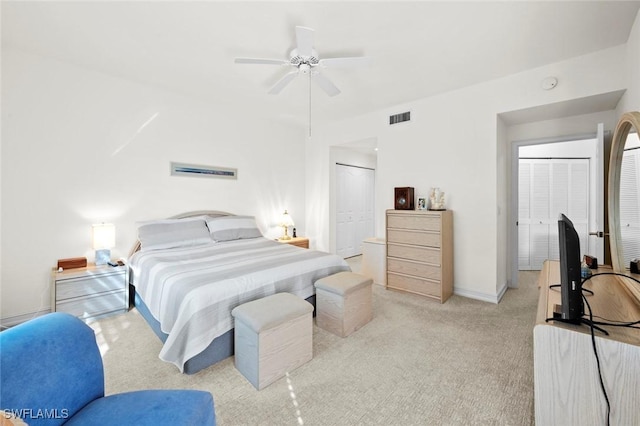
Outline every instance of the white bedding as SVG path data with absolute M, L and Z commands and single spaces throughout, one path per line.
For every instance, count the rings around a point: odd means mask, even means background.
M 240 304 L 280 292 L 289 292 L 306 299 L 315 293 L 313 284 L 317 279 L 342 271 L 349 270 L 348 264 L 339 256 L 280 243 L 263 238 L 253 238 L 207 244 L 194 247 L 179 248 L 136 252 L 129 260 L 133 278 L 132 283 L 152 314 L 168 337 L 160 353 L 160 358 L 177 366 L 182 373 L 185 362 L 205 349 L 217 337 L 233 328 L 232 309 Z

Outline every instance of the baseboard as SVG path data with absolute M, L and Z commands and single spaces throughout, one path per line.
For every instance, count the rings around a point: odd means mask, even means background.
M 10 317 L 0 318 L 0 329 L 4 330 L 4 329 L 12 327 L 37 317 L 50 313 L 51 311 L 50 309 L 47 309 L 34 312 Z
M 497 297 L 498 303 L 499 303 L 508 289 L 509 287 L 509 283 L 507 282 L 505 283 L 504 283 L 498 293 Z
M 505 282 L 497 294 L 489 294 L 470 290 L 460 289 L 454 288 L 454 294 L 457 295 L 470 298 L 477 300 L 498 304 L 506 292 L 508 287 Z

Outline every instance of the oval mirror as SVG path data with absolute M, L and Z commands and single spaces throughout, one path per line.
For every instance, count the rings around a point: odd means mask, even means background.
M 609 168 L 608 196 L 609 226 L 612 266 L 614 271 L 620 273 L 626 273 L 629 267 L 631 259 L 640 258 L 640 143 L 638 139 L 638 131 L 640 127 L 640 112 L 627 112 L 621 117 L 617 125 L 613 136 Z

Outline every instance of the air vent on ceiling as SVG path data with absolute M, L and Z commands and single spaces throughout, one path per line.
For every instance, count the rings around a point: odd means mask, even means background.
M 409 111 L 389 116 L 389 124 L 392 125 L 404 122 L 410 121 L 410 115 L 411 115 L 410 111 Z

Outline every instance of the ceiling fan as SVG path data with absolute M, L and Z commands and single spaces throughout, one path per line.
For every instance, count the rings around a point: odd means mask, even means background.
M 320 72 L 320 68 L 352 68 L 368 66 L 371 62 L 370 58 L 364 57 L 344 57 L 320 59 L 313 45 L 315 31 L 311 28 L 296 26 L 296 47 L 290 53 L 290 59 L 286 60 L 280 59 L 246 58 L 235 58 L 235 63 L 246 64 L 257 64 L 289 66 L 295 68 L 286 74 L 269 90 L 269 94 L 279 94 L 298 74 L 310 75 L 310 77 L 322 90 L 330 96 L 338 95 L 340 91 L 335 84 Z

